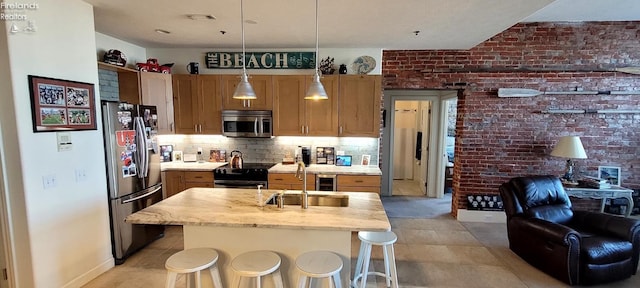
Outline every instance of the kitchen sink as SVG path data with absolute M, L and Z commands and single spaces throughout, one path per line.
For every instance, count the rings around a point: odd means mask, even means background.
M 314 194 L 308 194 L 308 206 L 317 206 L 340 207 L 348 207 L 349 199 L 348 195 L 336 195 Z M 285 207 L 288 206 L 301 206 L 301 194 L 284 194 L 282 198 Z M 277 193 L 270 197 L 265 204 L 270 205 L 278 205 L 279 197 Z

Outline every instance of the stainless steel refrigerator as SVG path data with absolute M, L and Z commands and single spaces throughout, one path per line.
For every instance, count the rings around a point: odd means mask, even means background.
M 105 155 L 107 170 L 108 194 L 112 242 L 112 249 L 116 264 L 121 264 L 131 254 L 164 235 L 164 225 L 145 225 L 125 223 L 124 219 L 129 215 L 163 200 L 160 164 L 160 153 L 156 138 L 157 134 L 157 112 L 155 106 L 136 105 L 125 103 L 102 101 L 102 110 L 104 131 Z

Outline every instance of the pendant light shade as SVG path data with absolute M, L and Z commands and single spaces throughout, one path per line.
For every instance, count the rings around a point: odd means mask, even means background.
M 246 100 L 250 100 L 257 99 L 256 95 L 251 85 L 248 81 L 248 76 L 246 70 L 245 44 L 244 29 L 244 19 L 243 4 L 243 0 L 241 0 L 241 16 L 242 38 L 242 57 L 243 69 L 240 81 L 232 97 L 234 99 Z
M 315 74 L 313 80 L 308 89 L 304 99 L 309 100 L 327 100 L 328 96 L 320 80 L 320 74 L 318 68 L 318 25 L 318 0 L 316 0 L 316 16 L 315 20 L 316 30 L 316 39 L 315 64 Z

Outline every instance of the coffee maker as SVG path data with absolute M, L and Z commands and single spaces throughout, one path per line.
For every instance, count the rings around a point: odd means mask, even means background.
M 310 165 L 311 161 L 311 151 L 310 147 L 302 147 L 301 152 L 302 156 L 302 160 L 305 165 L 306 166 L 308 167 Z

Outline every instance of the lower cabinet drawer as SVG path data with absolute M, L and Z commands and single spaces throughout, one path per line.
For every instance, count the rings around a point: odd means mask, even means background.
M 184 172 L 185 176 L 185 181 L 188 182 L 198 182 L 209 183 L 213 184 L 214 178 L 213 172 L 211 171 L 187 171 L 189 172 Z
M 378 186 L 379 188 L 380 182 L 380 176 L 355 175 L 337 175 L 337 185 L 340 186 L 342 185 L 347 186 Z
M 369 192 L 380 193 L 380 187 L 378 186 L 338 186 L 336 191 L 345 192 Z
M 337 190 L 345 192 L 369 192 L 380 193 L 380 176 L 374 175 L 337 175 Z

